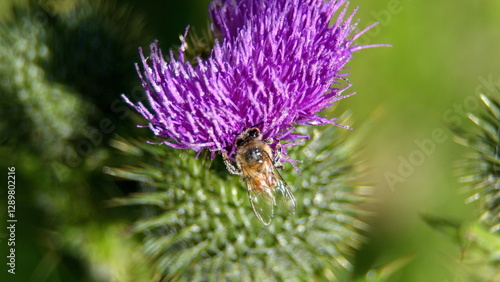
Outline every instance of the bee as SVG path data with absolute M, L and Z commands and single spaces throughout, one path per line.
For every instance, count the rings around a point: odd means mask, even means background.
M 237 136 L 235 141 L 236 149 L 235 162 L 236 160 L 236 168 L 231 162 L 227 153 L 222 153 L 223 160 L 229 172 L 237 175 L 241 175 L 241 180 L 245 182 L 247 187 L 249 200 L 255 215 L 264 225 L 269 225 L 274 215 L 274 207 L 279 205 L 284 207 L 289 214 L 294 214 L 296 207 L 296 201 L 289 187 L 277 170 L 283 168 L 280 161 L 281 153 L 281 144 L 278 143 L 274 155 L 270 146 L 272 139 L 262 140 L 262 136 L 260 130 L 256 127 L 252 127 L 247 129 Z

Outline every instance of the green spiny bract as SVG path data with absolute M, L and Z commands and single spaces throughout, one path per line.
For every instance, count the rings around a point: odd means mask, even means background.
M 301 176 L 288 166 L 281 172 L 293 191 L 298 203 L 296 215 L 288 215 L 279 209 L 270 226 L 265 227 L 255 217 L 250 206 L 244 182 L 239 181 L 239 177 L 228 174 L 218 156 L 210 165 L 202 160 L 193 158 L 190 153 L 170 149 L 165 146 L 149 145 L 137 140 L 116 139 L 115 146 L 128 154 L 140 157 L 140 163 L 127 168 L 107 168 L 108 173 L 126 179 L 138 181 L 144 191 L 115 201 L 119 205 L 140 205 L 146 207 L 144 217 L 138 220 L 130 229 L 134 232 L 144 234 L 142 251 L 154 262 L 153 271 L 158 277 L 168 279 L 185 279 L 217 281 L 222 280 L 248 281 L 253 280 L 306 280 L 311 278 L 329 280 L 341 277 L 352 267 L 348 259 L 349 255 L 363 240 L 358 231 L 367 225 L 361 220 L 363 213 L 359 206 L 366 198 L 358 192 L 364 188 L 351 185 L 354 174 L 352 167 L 352 144 L 346 145 L 345 129 L 330 126 L 321 131 L 314 129 L 298 132 L 304 134 L 311 134 L 312 138 L 303 145 L 301 150 L 290 150 L 290 158 L 304 161 L 299 165 Z
M 497 281 L 500 277 L 499 267 L 500 263 L 499 253 L 500 253 L 500 164 L 499 158 L 500 154 L 500 105 L 499 100 L 500 94 L 497 89 L 496 93 L 481 94 L 480 99 L 483 104 L 483 108 L 476 112 L 467 115 L 476 126 L 473 130 L 461 128 L 452 128 L 456 133 L 455 140 L 473 151 L 461 164 L 461 181 L 469 186 L 467 190 L 470 195 L 467 201 L 469 203 L 476 203 L 481 215 L 476 223 L 464 225 L 460 225 L 460 232 L 463 236 L 460 240 L 466 256 L 464 265 L 470 269 L 476 279 L 483 281 Z M 463 242 L 467 243 L 464 247 Z
M 500 232 L 500 226 L 500 139 L 500 105 L 498 101 L 498 92 L 493 95 L 480 95 L 481 100 L 484 104 L 485 109 L 477 113 L 469 113 L 468 117 L 474 122 L 477 127 L 473 132 L 469 132 L 462 129 L 454 129 L 457 133 L 456 141 L 461 144 L 472 149 L 474 153 L 470 155 L 464 163 L 463 168 L 467 174 L 461 178 L 461 182 L 469 183 L 471 187 L 470 191 L 471 195 L 468 199 L 468 202 L 478 202 L 480 207 L 481 212 L 480 221 L 484 223 L 493 232 Z

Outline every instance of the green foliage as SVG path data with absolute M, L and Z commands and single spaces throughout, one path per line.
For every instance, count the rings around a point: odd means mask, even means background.
M 493 234 L 481 224 L 473 224 L 467 228 L 466 238 L 468 242 L 467 249 L 464 249 L 464 255 L 466 256 L 465 263 L 470 273 L 473 273 L 478 281 L 500 281 L 500 237 L 497 233 Z
M 475 281 L 498 281 L 500 278 L 500 273 L 498 270 L 500 267 L 500 237 L 488 231 L 482 223 L 475 223 L 469 224 L 462 222 L 454 222 L 447 219 L 439 218 L 432 216 L 426 215 L 422 217 L 430 227 L 444 235 L 449 241 L 453 243 L 459 248 L 461 255 L 455 258 L 455 263 L 461 266 L 460 273 L 456 273 L 457 277 L 466 278 Z
M 131 79 L 134 75 L 133 63 L 137 46 L 150 39 L 143 35 L 143 26 L 137 17 L 132 17 L 128 9 L 115 7 L 111 2 L 77 0 L 67 10 L 53 5 L 53 1 L 29 0 L 26 6 L 13 6 L 12 18 L 0 25 L 0 99 L 1 111 L 0 132 L 5 141 L 10 140 L 12 144 L 21 143 L 28 144 L 37 152 L 50 159 L 76 159 L 80 153 L 75 147 L 79 141 L 92 138 L 96 130 L 101 130 L 103 116 L 110 120 L 115 128 L 124 121 L 115 115 L 108 115 L 121 101 L 119 93 L 132 89 Z
M 137 81 L 134 65 L 138 58 L 138 46 L 150 42 L 151 38 L 147 35 L 143 18 L 133 13 L 129 6 L 119 5 L 113 1 L 91 0 L 77 0 L 69 10 L 47 19 L 51 31 L 47 33 L 46 42 L 52 56 L 40 62 L 47 70 L 49 74 L 47 78 L 52 81 L 59 82 L 72 86 L 105 113 L 111 113 L 110 105 L 119 98 L 119 94 L 130 90 L 133 86 L 130 81 Z
M 67 146 L 71 139 L 83 138 L 82 128 L 88 123 L 86 112 L 90 110 L 91 106 L 69 88 L 60 84 L 48 82 L 46 70 L 38 63 L 51 55 L 45 40 L 49 31 L 45 29 L 46 25 L 38 16 L 45 16 L 46 14 L 39 14 L 39 7 L 33 0 L 28 7 L 24 8 L 17 7 L 14 11 L 14 19 L 2 26 L 0 30 L 0 53 L 1 63 L 0 68 L 1 90 L 1 108 L 2 118 L 0 124 L 0 129 L 3 137 L 9 139 L 14 138 L 15 143 L 28 141 L 36 150 L 50 157 L 60 156 L 66 153 L 72 154 L 76 153 L 72 148 Z
M 150 39 L 143 36 L 141 22 L 125 8 L 116 7 L 108 1 L 89 0 L 65 1 L 66 7 L 55 5 L 59 2 L 30 0 L 15 5 L 9 17 L 0 24 L 0 136 L 1 167 L 16 166 L 18 217 L 22 219 L 17 232 L 20 257 L 18 265 L 26 270 L 16 274 L 20 280 L 52 281 L 97 280 L 106 281 L 120 277 L 132 280 L 145 275 L 140 266 L 141 258 L 128 257 L 122 253 L 132 253 L 134 242 L 125 240 L 118 231 L 123 224 L 115 222 L 124 219 L 113 210 L 103 208 L 103 201 L 123 194 L 102 171 L 103 163 L 121 162 L 117 153 L 107 146 L 107 139 L 125 123 L 125 117 L 112 113 L 114 101 L 121 103 L 120 92 L 132 90 L 137 46 Z M 117 239 L 111 245 L 108 235 Z M 123 127 L 132 128 L 131 124 Z
M 347 270 L 353 269 L 348 257 L 364 238 L 358 232 L 367 226 L 362 220 L 364 212 L 359 207 L 366 199 L 362 192 L 371 190 L 366 187 L 358 187 L 351 184 L 355 174 L 352 163 L 354 138 L 346 140 L 347 130 L 334 126 L 319 129 L 315 128 L 300 133 L 313 135 L 305 144 L 293 146 L 289 153 L 291 158 L 303 161 L 299 165 L 301 176 L 288 167 L 281 173 L 292 189 L 298 202 L 296 215 L 288 215 L 280 210 L 268 227 L 262 225 L 255 217 L 251 209 L 244 183 L 226 171 L 219 156 L 212 162 L 195 159 L 193 153 L 171 149 L 164 146 L 146 144 L 142 141 L 117 139 L 114 146 L 130 156 L 140 156 L 141 162 L 128 167 L 106 169 L 109 174 L 139 182 L 144 191 L 113 201 L 118 205 L 139 205 L 145 207 L 145 213 L 131 228 L 132 232 L 144 234 L 142 250 L 147 258 L 154 263 L 152 269 L 157 278 L 172 279 L 190 279 L 258 281 L 283 280 L 289 281 L 313 279 L 332 280 L 347 276 Z

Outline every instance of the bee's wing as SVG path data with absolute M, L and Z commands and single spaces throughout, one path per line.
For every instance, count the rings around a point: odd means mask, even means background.
M 258 188 L 262 187 L 254 187 L 255 182 L 247 181 L 248 194 L 251 205 L 255 215 L 264 225 L 269 225 L 273 217 L 274 213 L 274 208 L 275 202 L 274 198 L 272 194 Z
M 294 214 L 296 209 L 296 201 L 294 196 L 290 188 L 276 169 L 274 169 L 273 172 L 275 174 L 277 181 L 277 183 L 273 193 L 275 196 L 278 205 L 280 206 L 284 206 L 288 213 L 289 214 Z

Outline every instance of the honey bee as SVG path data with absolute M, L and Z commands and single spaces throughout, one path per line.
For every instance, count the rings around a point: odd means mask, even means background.
M 277 170 L 283 168 L 280 161 L 281 153 L 281 144 L 278 143 L 274 155 L 269 144 L 273 143 L 271 139 L 262 140 L 262 136 L 258 127 L 251 127 L 238 135 L 235 141 L 236 149 L 236 168 L 231 162 L 227 153 L 222 153 L 223 160 L 229 172 L 237 175 L 241 175 L 241 180 L 245 181 L 247 187 L 249 199 L 254 213 L 259 220 L 265 225 L 269 225 L 273 217 L 275 206 L 283 206 L 289 214 L 294 214 L 296 207 L 296 201 L 289 187 Z

